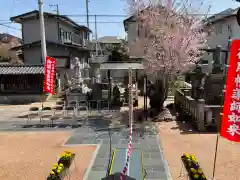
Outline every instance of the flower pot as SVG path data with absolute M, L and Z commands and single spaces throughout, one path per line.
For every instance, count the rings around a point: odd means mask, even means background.
M 71 164 L 71 158 L 69 159 L 63 158 L 61 157 L 58 162 L 58 164 L 62 163 L 65 168 L 69 168 Z
M 58 176 L 48 176 L 47 180 L 60 180 L 62 179 Z

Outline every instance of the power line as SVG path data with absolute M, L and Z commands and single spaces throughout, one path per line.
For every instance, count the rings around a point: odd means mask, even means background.
M 113 23 L 123 23 L 123 21 L 100 21 L 96 23 L 110 23 L 110 24 Z M 9 21 L 9 22 L 0 23 L 3 24 L 19 24 L 14 22 Z M 83 24 L 88 23 L 85 21 L 80 21 L 82 22 L 76 21 L 75 20 L 76 23 Z M 89 21 L 89 23 L 94 23 L 96 22 L 91 21 L 93 22 Z M 28 23 L 28 24 L 32 24 L 31 23 Z M 36 23 L 32 23 L 33 24 L 34 24 Z
M 201 13 L 188 13 L 188 15 L 199 16 L 212 15 L 210 16 L 215 15 L 217 16 L 222 15 L 230 15 L 232 14 L 222 13 L 217 14 Z M 102 17 L 100 16 L 105 17 L 129 17 L 129 15 L 125 15 L 121 14 L 122 15 L 118 14 L 120 15 L 116 14 L 96 14 L 97 17 Z M 63 16 L 75 17 L 79 17 L 83 16 L 84 17 L 86 16 L 88 15 L 86 15 L 82 14 L 64 14 Z M 91 16 L 93 17 L 96 15 L 90 14 L 88 16 Z
M 127 17 L 127 15 L 119 15 L 111 14 L 113 15 L 107 14 L 97 14 L 99 15 L 95 14 L 97 15 L 90 14 L 86 15 L 82 14 L 73 14 L 69 15 L 71 14 L 67 14 L 62 16 L 75 17 L 85 17 L 86 16 L 93 17 L 97 16 L 98 17 Z
M 16 0 L 13 0 L 12 8 L 10 14 L 11 17 L 13 13 Z
M 223 16 L 232 15 L 236 15 L 234 14 L 223 14 L 225 13 L 221 14 L 208 14 L 204 13 L 206 14 L 201 13 L 203 14 L 198 13 L 194 14 L 196 13 L 190 13 L 187 15 L 198 16 L 207 16 L 205 15 L 214 16 L 212 15 L 219 16 Z M 127 15 L 125 15 L 121 14 L 123 15 L 111 14 L 96 14 L 97 17 L 130 17 Z M 61 16 L 76 17 L 95 17 L 95 15 L 93 14 L 83 15 L 85 14 L 66 14 Z M 9 21 L 9 19 L 7 20 L 0 20 L 1 21 Z
M 3 26 L 11 29 L 20 30 L 21 32 L 21 29 L 10 26 L 4 24 L 0 24 L 0 26 Z

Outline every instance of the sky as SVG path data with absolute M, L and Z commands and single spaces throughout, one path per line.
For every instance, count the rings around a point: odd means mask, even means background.
M 122 38 L 125 37 L 125 33 L 122 21 L 127 18 L 126 13 L 126 0 L 89 0 L 89 15 L 116 15 L 114 16 L 97 16 L 97 31 L 98 37 L 107 36 L 117 36 Z M 0 14 L 0 33 L 8 33 L 16 36 L 21 37 L 21 27 L 19 24 L 11 23 L 9 19 L 13 16 L 19 15 L 30 11 L 38 9 L 37 0 L 0 0 L 0 5 L 1 9 Z M 86 17 L 80 15 L 86 14 L 86 0 L 44 0 L 44 11 L 49 12 L 54 12 L 54 7 L 50 8 L 49 4 L 58 4 L 60 14 L 67 15 L 74 20 L 79 24 L 86 25 Z M 210 13 L 212 14 L 220 12 L 228 8 L 235 8 L 240 7 L 240 3 L 238 3 L 233 0 L 208 0 L 212 6 Z M 95 23 L 94 16 L 90 16 L 90 28 L 93 32 L 93 36 L 95 33 Z

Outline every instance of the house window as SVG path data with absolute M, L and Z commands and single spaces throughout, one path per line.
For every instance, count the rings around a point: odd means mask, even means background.
M 216 33 L 222 33 L 223 29 L 222 24 L 219 24 L 216 28 Z
M 232 29 L 231 25 L 228 25 L 228 30 L 231 37 L 232 35 Z
M 70 32 L 65 31 L 62 29 L 60 29 L 60 35 L 61 43 L 71 43 L 72 41 L 72 33 Z

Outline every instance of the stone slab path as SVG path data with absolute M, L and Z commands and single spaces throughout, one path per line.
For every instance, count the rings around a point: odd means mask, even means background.
M 66 145 L 81 144 L 101 144 L 98 153 L 94 162 L 90 170 L 89 174 L 86 174 L 85 179 L 88 180 L 95 180 L 106 176 L 106 172 L 108 168 L 109 159 L 110 155 L 110 136 L 111 138 L 111 149 L 116 148 L 127 148 L 128 144 L 129 128 L 123 127 L 107 127 L 109 126 L 105 121 L 105 125 L 102 121 L 93 118 L 91 123 L 99 125 L 95 127 L 102 127 L 100 128 L 93 128 L 85 127 L 77 128 L 69 139 L 66 143 Z M 144 133 L 142 127 L 136 126 L 133 130 L 133 148 L 138 148 L 143 150 L 144 158 L 144 163 L 145 169 L 147 173 L 146 180 L 166 180 L 170 179 L 168 173 L 168 169 L 167 164 L 164 159 L 158 137 L 154 128 L 152 127 L 145 128 Z

